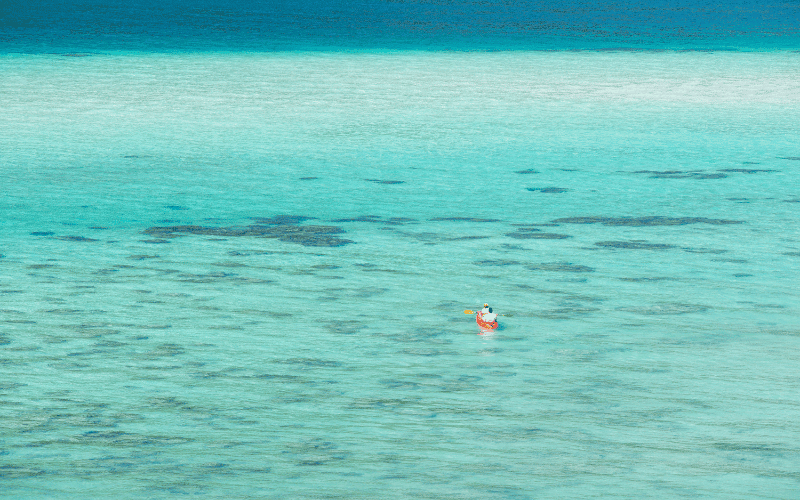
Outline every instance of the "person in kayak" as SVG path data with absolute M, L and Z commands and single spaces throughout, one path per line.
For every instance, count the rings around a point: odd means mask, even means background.
M 490 309 L 488 303 L 484 303 L 484 306 L 482 310 L 480 311 L 482 315 L 490 312 Z
M 492 312 L 492 308 L 488 307 L 487 306 L 488 312 L 484 313 L 482 311 L 482 320 L 485 322 L 490 323 L 495 321 L 497 316 L 498 315 Z

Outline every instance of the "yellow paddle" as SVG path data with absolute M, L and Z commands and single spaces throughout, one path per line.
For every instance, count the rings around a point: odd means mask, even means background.
M 477 312 L 472 310 L 467 309 L 469 310 L 464 310 L 464 314 L 474 314 Z M 498 316 L 504 316 L 506 315 L 498 314 Z

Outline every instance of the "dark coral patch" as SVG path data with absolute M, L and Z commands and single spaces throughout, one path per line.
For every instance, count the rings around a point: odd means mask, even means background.
M 570 191 L 566 188 L 554 187 L 548 187 L 544 188 L 526 188 L 527 190 L 532 192 L 549 193 L 562 193 Z
M 690 253 L 713 254 L 721 254 L 729 251 L 724 249 L 700 248 L 686 247 L 681 247 L 682 250 Z
M 500 219 L 481 218 L 469 217 L 436 217 L 428 220 L 433 221 L 437 221 L 466 222 L 500 222 Z
M 147 228 L 143 233 L 160 238 L 172 238 L 184 234 L 224 237 L 254 237 L 275 238 L 285 242 L 297 243 L 305 246 L 328 247 L 342 246 L 354 242 L 333 235 L 346 232 L 338 227 L 317 225 L 303 226 L 286 224 L 270 225 L 260 225 L 256 224 L 244 227 L 213 227 L 189 225 L 158 227 Z
M 12 479 L 29 478 L 46 475 L 46 471 L 44 470 L 30 467 L 13 465 L 2 465 L 0 468 L 0 479 Z
M 515 233 L 506 233 L 506 236 L 518 239 L 564 239 L 569 238 L 572 236 L 563 234 L 536 232 L 520 231 Z
M 302 177 L 298 179 L 300 180 L 307 181 L 311 180 L 315 180 L 319 178 L 317 177 L 311 176 L 309 177 Z
M 617 217 L 587 216 L 585 217 L 575 217 L 555 219 L 551 222 L 561 224 L 590 224 L 599 223 L 610 226 L 632 226 L 636 227 L 645 226 L 666 226 L 683 225 L 701 223 L 717 225 L 739 224 L 745 221 L 728 220 L 722 219 L 713 219 L 701 217 L 672 217 L 658 216 L 636 217 Z
M 242 229 L 237 230 L 239 234 L 233 234 L 233 228 L 217 228 L 194 225 L 179 225 L 177 226 L 157 226 L 146 229 L 143 233 L 161 238 L 172 238 L 182 234 L 208 235 L 219 236 L 244 236 Z
M 680 179 L 682 178 L 715 179 L 724 178 L 728 175 L 719 172 L 715 173 L 708 173 L 701 171 L 681 171 L 675 170 L 663 171 L 642 170 L 631 172 L 637 174 L 650 174 L 650 178 Z
M 536 174 L 540 172 L 534 169 L 526 169 L 524 170 L 516 171 L 515 173 L 524 175 L 527 174 Z
M 528 223 L 522 224 L 518 224 L 514 223 L 516 224 L 511 224 L 512 226 L 520 228 L 517 230 L 527 230 L 524 228 L 543 227 L 558 227 L 559 224 L 553 223 L 546 223 L 532 224 Z
M 402 217 L 392 217 L 385 221 L 388 224 L 401 224 L 408 223 L 417 222 L 417 220 L 412 218 Z
M 143 446 L 155 446 L 160 447 L 184 444 L 193 441 L 193 439 L 173 436 L 143 435 L 120 431 L 88 431 L 79 436 L 74 436 L 62 441 L 64 443 L 109 447 L 132 448 L 137 448 Z
M 335 226 L 305 226 L 283 225 L 274 226 L 252 225 L 244 227 L 212 227 L 192 225 L 179 225 L 181 226 L 151 227 L 143 232 L 146 234 L 163 237 L 168 237 L 178 234 L 187 234 L 232 237 L 250 236 L 273 237 L 280 237 L 293 234 L 332 234 L 343 233 L 344 230 Z
M 484 260 L 476 261 L 475 264 L 483 266 L 504 266 L 519 265 L 522 263 L 514 260 L 494 259 Z
M 367 181 L 380 184 L 390 185 L 401 184 L 405 182 L 405 181 L 392 180 L 370 179 L 365 179 L 363 180 Z
M 446 241 L 458 241 L 471 240 L 486 239 L 490 237 L 488 236 L 472 235 L 471 236 L 451 237 L 446 239 Z
M 582 265 L 578 265 L 567 262 L 557 262 L 555 263 L 545 263 L 527 266 L 528 269 L 533 270 L 541 271 L 564 272 L 582 273 L 589 272 L 594 272 L 594 269 L 590 267 Z
M 144 260 L 148 259 L 159 258 L 159 256 L 155 255 L 151 255 L 139 254 L 137 255 L 132 255 L 127 257 L 127 259 L 134 260 Z
M 671 281 L 675 281 L 677 278 L 665 277 L 638 277 L 636 278 L 617 278 L 621 281 L 632 282 L 650 282 Z
M 789 157 L 781 157 L 780 159 L 790 160 L 799 161 L 800 161 L 800 157 L 796 157 L 793 156 Z
M 397 231 L 397 234 L 420 241 L 428 245 L 433 245 L 446 242 L 468 241 L 471 240 L 486 239 L 490 236 L 478 235 L 456 236 L 452 236 L 448 234 L 444 234 L 432 232 L 405 232 Z
M 340 367 L 344 364 L 338 361 L 318 359 L 316 358 L 293 358 L 289 359 L 279 360 L 274 361 L 277 363 L 295 365 L 314 368 L 333 368 Z
M 775 172 L 778 170 L 768 169 L 721 169 L 717 172 L 731 172 L 742 173 L 753 174 L 758 173 Z
M 679 175 L 683 175 L 689 172 L 684 171 L 674 170 L 664 171 L 642 170 L 638 170 L 631 173 L 638 174 L 649 174 L 665 176 Z
M 39 231 L 35 232 L 31 232 L 30 234 L 34 236 L 51 236 L 55 234 L 54 232 L 48 231 Z
M 363 222 L 378 223 L 383 222 L 380 216 L 372 215 L 364 215 L 356 217 L 348 218 L 342 218 L 333 220 L 332 222 L 342 223 L 343 222 Z
M 726 178 L 727 176 L 726 174 L 722 173 L 696 173 L 692 175 L 689 177 L 700 179 L 717 179 Z
M 361 216 L 346 218 L 335 219 L 331 222 L 336 222 L 340 223 L 345 222 L 356 222 L 377 223 L 381 223 L 387 225 L 401 225 L 418 221 L 416 219 L 404 217 L 393 217 L 386 219 L 376 215 L 363 215 Z
M 364 326 L 361 322 L 353 320 L 343 320 L 345 321 L 331 322 L 326 325 L 326 329 L 332 333 L 336 333 L 340 334 L 349 335 L 355 334 L 362 330 Z
M 281 237 L 288 234 L 300 234 L 304 235 L 317 234 L 337 234 L 346 233 L 343 229 L 335 226 L 315 225 L 311 225 L 307 226 L 277 226 L 266 228 L 262 228 L 258 226 L 250 226 L 258 235 L 273 236 Z
M 55 238 L 63 241 L 84 242 L 95 242 L 100 240 L 89 238 L 81 236 L 61 236 Z
M 600 242 L 596 242 L 594 245 L 607 248 L 633 249 L 656 250 L 663 250 L 676 247 L 674 245 L 653 243 L 648 243 L 640 241 L 604 241 Z
M 293 235 L 282 236 L 278 238 L 280 241 L 296 243 L 304 246 L 323 247 L 336 247 L 345 245 L 353 242 L 352 240 L 344 239 L 332 236 L 324 235 L 296 234 L 291 234 Z

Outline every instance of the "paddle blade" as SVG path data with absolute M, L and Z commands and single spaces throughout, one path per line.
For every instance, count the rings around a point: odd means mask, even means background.
M 475 314 L 475 312 L 471 310 L 464 310 L 464 314 Z

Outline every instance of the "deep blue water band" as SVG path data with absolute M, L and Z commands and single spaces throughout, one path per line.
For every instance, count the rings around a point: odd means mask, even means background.
M 534 0 L 508 2 L 458 1 L 265 1 L 219 0 L 114 2 L 107 0 L 10 0 L 0 3 L 0 51 L 43 52 L 74 49 L 85 50 L 306 50 L 419 49 L 440 50 L 579 49 L 673 49 L 760 50 L 800 48 L 800 4 L 773 0 L 762 2 L 709 2 L 687 1 L 672 2 L 578 1 L 553 2 Z

